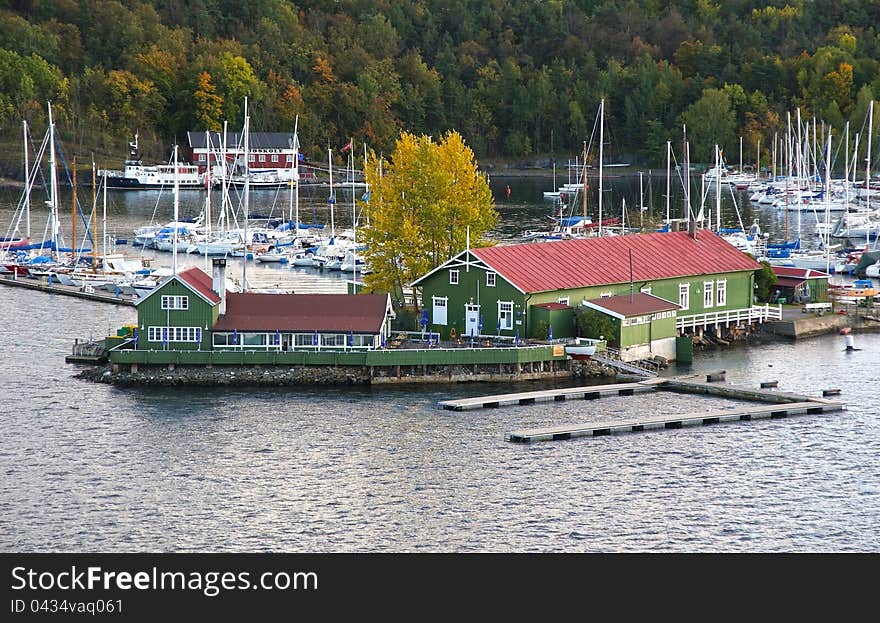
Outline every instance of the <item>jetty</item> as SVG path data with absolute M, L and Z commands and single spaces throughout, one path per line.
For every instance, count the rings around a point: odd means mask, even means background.
M 640 393 L 667 391 L 685 394 L 705 394 L 754 403 L 705 411 L 656 415 L 646 415 L 629 418 L 560 425 L 508 432 L 505 436 L 506 441 L 521 443 L 561 440 L 662 429 L 673 429 L 726 422 L 781 418 L 797 415 L 810 415 L 845 410 L 845 403 L 791 392 L 774 391 L 777 381 L 761 383 L 767 387 L 756 389 L 732 386 L 725 383 L 726 371 L 706 373 L 705 381 L 697 380 L 695 375 L 665 378 L 653 378 L 632 383 L 571 387 L 442 401 L 438 404 L 443 409 L 459 411 L 580 399 L 590 400 L 612 396 L 630 396 Z M 822 396 L 836 395 L 840 393 L 838 389 L 825 389 Z
M 52 294 L 57 294 L 95 301 L 123 305 L 134 306 L 138 298 L 136 295 L 126 294 L 121 293 L 117 294 L 97 288 L 88 291 L 76 286 L 69 286 L 55 283 L 51 284 L 25 277 L 18 278 L 3 276 L 0 280 L 0 285 L 25 288 Z

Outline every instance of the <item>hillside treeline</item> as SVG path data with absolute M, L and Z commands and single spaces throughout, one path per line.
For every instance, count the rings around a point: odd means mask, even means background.
M 253 130 L 290 131 L 298 115 L 302 148 L 317 155 L 353 139 L 379 151 L 389 151 L 401 130 L 435 136 L 455 128 L 479 157 L 525 158 L 541 154 L 577 153 L 592 134 L 600 99 L 605 99 L 607 153 L 629 154 L 651 163 L 664 163 L 667 139 L 680 146 L 685 123 L 693 160 L 708 162 L 716 142 L 732 155 L 742 139 L 749 160 L 761 144 L 768 155 L 774 135 L 784 136 L 788 112 L 800 109 L 803 120 L 815 118 L 840 138 L 847 121 L 864 136 L 867 105 L 880 91 L 880 0 L 805 1 L 617 0 L 305 0 L 160 0 L 1 0 L 0 5 L 0 131 L 7 142 L 20 136 L 22 119 L 45 128 L 47 100 L 51 100 L 61 138 L 81 148 L 116 150 L 137 130 L 148 155 L 167 157 L 169 144 L 191 130 L 241 129 L 247 95 Z

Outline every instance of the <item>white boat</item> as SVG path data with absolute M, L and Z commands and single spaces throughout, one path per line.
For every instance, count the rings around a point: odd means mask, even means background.
M 565 346 L 565 353 L 573 359 L 587 359 L 596 353 L 597 346 L 594 344 L 583 344 L 577 343 L 575 344 L 569 344 Z
M 129 156 L 125 162 L 123 170 L 98 170 L 97 176 L 106 182 L 107 188 L 138 190 L 151 190 L 166 189 L 174 186 L 175 168 L 180 189 L 189 189 L 202 190 L 205 186 L 205 176 L 199 173 L 198 165 L 182 164 L 164 164 L 148 166 L 143 164 L 138 154 L 138 134 L 136 133 L 133 141 L 129 143 Z

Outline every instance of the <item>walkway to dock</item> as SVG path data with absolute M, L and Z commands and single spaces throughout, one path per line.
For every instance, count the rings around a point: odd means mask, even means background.
M 113 304 L 134 306 L 138 298 L 134 295 L 121 294 L 117 295 L 98 289 L 93 292 L 84 292 L 75 286 L 67 286 L 59 284 L 46 285 L 27 277 L 20 277 L 16 279 L 9 277 L 0 277 L 0 284 L 36 290 L 51 294 L 57 294 Z

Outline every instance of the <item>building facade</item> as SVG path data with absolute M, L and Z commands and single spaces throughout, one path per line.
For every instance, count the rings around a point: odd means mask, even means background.
M 692 232 L 670 232 L 510 245 L 467 249 L 411 284 L 420 291 L 420 300 L 428 315 L 430 328 L 445 337 L 452 335 L 516 336 L 547 339 L 546 328 L 540 321 L 546 316 L 546 304 L 556 304 L 573 309 L 592 301 L 636 292 L 651 295 L 675 305 L 675 332 L 683 334 L 753 318 L 754 275 L 761 265 L 709 230 Z M 558 321 L 553 325 L 554 337 L 569 337 L 575 333 L 574 321 Z

